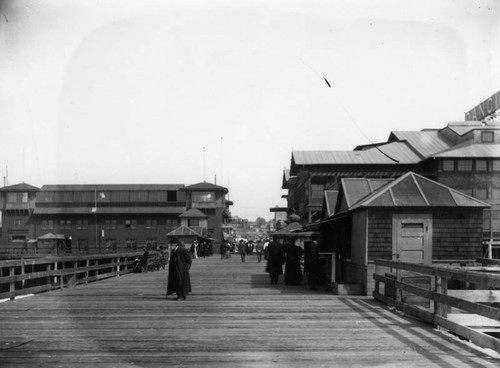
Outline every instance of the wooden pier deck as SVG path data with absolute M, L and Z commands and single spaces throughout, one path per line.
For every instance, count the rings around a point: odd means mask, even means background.
M 265 262 L 257 263 L 255 256 L 249 256 L 243 264 L 237 255 L 228 260 L 222 260 L 217 256 L 195 259 L 191 271 L 193 292 L 185 302 L 165 298 L 167 271 L 126 275 L 68 289 L 54 291 L 0 303 L 0 367 L 234 367 L 499 367 L 500 360 L 448 334 L 393 311 L 369 297 L 340 297 L 324 291 L 310 291 L 304 286 L 271 285 L 264 270 Z

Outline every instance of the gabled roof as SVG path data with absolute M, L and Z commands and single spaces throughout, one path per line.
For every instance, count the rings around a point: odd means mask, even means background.
M 208 216 L 200 210 L 196 208 L 192 208 L 188 210 L 180 215 L 179 217 L 186 218 L 207 218 Z
M 190 228 L 186 226 L 181 226 L 170 232 L 165 236 L 169 237 L 173 237 L 192 236 L 196 236 L 201 237 L 201 235 L 195 231 Z
M 41 189 L 40 188 L 24 183 L 19 183 L 21 184 L 17 184 L 0 188 L 0 192 L 21 192 L 38 191 Z
M 353 203 L 348 201 L 349 205 L 348 211 L 369 207 L 462 207 L 485 208 L 489 207 L 490 205 L 458 191 L 417 174 L 410 172 L 401 177 L 391 181 L 376 190 L 372 191 L 370 187 L 361 183 L 356 183 L 351 180 L 342 180 L 342 188 L 345 193 L 355 193 L 359 198 L 357 202 Z M 368 179 L 353 179 L 357 181 L 370 180 Z M 364 188 L 365 196 L 363 196 L 363 189 Z M 353 190 L 353 186 L 357 187 Z
M 226 193 L 228 192 L 228 189 L 224 187 L 214 184 L 206 182 L 201 182 L 196 184 L 195 184 L 184 187 L 185 192 L 186 191 L 208 191 L 206 190 L 213 191 L 222 191 Z
M 459 146 L 455 146 L 434 155 L 431 157 L 448 158 L 489 158 L 495 157 L 500 159 L 500 145 L 497 143 L 479 143 L 477 144 L 464 144 Z

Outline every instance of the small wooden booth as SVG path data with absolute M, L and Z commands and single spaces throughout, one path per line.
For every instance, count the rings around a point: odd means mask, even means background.
M 385 179 L 349 178 L 342 179 L 334 214 L 319 223 L 322 239 L 330 250 L 337 254 L 335 283 L 355 284 L 360 286 L 360 294 L 371 295 L 374 288 L 373 274 L 375 270 L 374 261 L 378 259 L 395 260 L 430 265 L 434 262 L 473 259 L 482 256 L 482 235 L 483 209 L 488 208 L 488 204 L 412 172 L 395 179 Z

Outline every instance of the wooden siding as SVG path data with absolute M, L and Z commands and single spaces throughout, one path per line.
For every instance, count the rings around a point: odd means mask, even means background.
M 368 231 L 368 260 L 383 259 L 392 259 L 392 217 L 393 213 L 431 213 L 433 218 L 432 251 L 433 259 L 473 259 L 481 256 L 482 250 L 481 240 L 482 234 L 482 209 L 453 209 L 445 210 L 436 208 L 431 211 L 421 211 L 417 210 L 399 211 L 395 212 L 384 210 L 369 210 Z
M 433 259 L 474 259 L 482 256 L 482 209 L 477 210 L 450 210 L 436 211 L 433 215 Z

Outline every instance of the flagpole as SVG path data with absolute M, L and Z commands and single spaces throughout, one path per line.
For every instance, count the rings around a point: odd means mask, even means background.
M 100 245 L 98 241 L 98 236 L 97 219 L 97 199 L 96 188 L 94 191 L 95 207 L 94 205 L 95 213 L 95 233 L 96 247 L 99 251 L 99 255 L 101 252 Z

